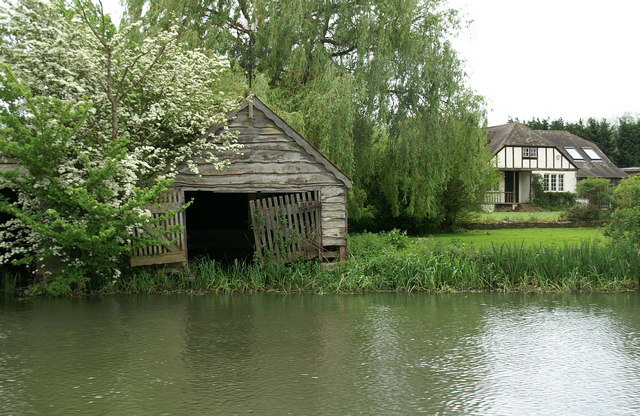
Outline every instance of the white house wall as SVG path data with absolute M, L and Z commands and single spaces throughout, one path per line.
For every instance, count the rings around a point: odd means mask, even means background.
M 519 183 L 519 193 L 518 197 L 519 197 L 518 201 L 523 203 L 525 202 L 529 202 L 530 196 L 530 184 L 531 178 L 530 173 L 526 172 L 520 172 L 518 181 Z
M 564 190 L 561 192 L 571 192 L 576 193 L 577 175 L 577 171 L 558 171 L 545 170 L 541 171 L 533 171 L 532 174 L 537 174 L 543 176 L 546 174 L 553 175 L 564 174 L 563 182 L 564 180 Z
M 502 169 L 575 169 L 575 167 L 557 148 L 551 147 L 535 147 L 539 150 L 536 158 L 522 158 L 522 151 L 523 147 L 515 146 L 504 146 L 496 155 L 496 167 Z
M 518 176 L 518 190 L 519 188 L 518 199 L 519 203 L 524 203 L 529 202 L 530 196 L 530 187 L 531 173 L 524 171 L 519 171 Z M 503 193 L 506 192 L 505 175 L 509 175 L 513 173 L 510 171 L 503 172 L 496 190 Z

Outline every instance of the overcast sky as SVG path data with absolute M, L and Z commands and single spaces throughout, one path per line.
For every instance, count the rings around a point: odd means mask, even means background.
M 466 69 L 470 76 L 469 84 L 487 99 L 489 125 L 505 123 L 509 116 L 525 120 L 535 117 L 563 118 L 570 121 L 591 117 L 614 119 L 626 113 L 637 114 L 640 110 L 640 23 L 640 1 L 634 0 L 449 0 L 452 7 L 456 8 L 473 21 L 468 29 L 456 42 L 457 49 L 466 61 Z
M 535 117 L 555 119 L 561 117 L 568 121 L 591 117 L 614 119 L 626 113 L 634 115 L 640 112 L 640 0 L 449 0 L 451 7 L 461 10 L 463 16 L 473 21 L 455 43 L 466 64 L 470 86 L 486 98 L 489 125 L 504 124 L 509 117 L 525 120 Z M 119 0 L 104 0 L 106 9 L 115 14 L 120 15 Z

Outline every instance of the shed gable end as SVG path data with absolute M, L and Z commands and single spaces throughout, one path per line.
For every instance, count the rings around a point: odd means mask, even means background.
M 305 140 L 300 137 L 296 140 L 299 135 L 279 119 L 274 120 L 267 107 L 262 104 L 261 108 L 254 105 L 253 117 L 250 117 L 248 105 L 238 111 L 227 127 L 238 134 L 238 141 L 243 147 L 239 154 L 231 155 L 229 168 L 219 170 L 208 164 L 198 164 L 200 175 L 193 174 L 185 167 L 181 168 L 175 183 L 183 185 L 199 185 L 217 187 L 226 185 L 241 188 L 246 191 L 277 191 L 282 188 L 298 187 L 302 190 L 314 189 L 320 186 L 334 185 L 339 186 L 351 185 L 350 180 Z

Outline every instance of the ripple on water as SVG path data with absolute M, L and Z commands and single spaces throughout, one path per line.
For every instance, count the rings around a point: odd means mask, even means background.
M 532 297 L 483 295 L 411 296 L 388 294 L 357 296 L 270 296 L 134 297 L 71 301 L 38 302 L 0 316 L 0 364 L 0 413 L 89 414 L 226 414 L 254 412 L 264 414 L 640 414 L 640 322 L 637 318 L 639 297 Z

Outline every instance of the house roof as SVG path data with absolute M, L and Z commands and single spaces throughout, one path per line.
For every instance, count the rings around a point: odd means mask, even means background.
M 628 175 L 623 171 L 615 166 L 601 149 L 595 144 L 589 141 L 567 131 L 555 130 L 537 130 L 536 132 L 544 137 L 561 150 L 565 150 L 568 147 L 573 147 L 582 156 L 583 160 L 576 159 L 571 154 L 567 154 L 570 159 L 578 168 L 577 177 L 580 178 L 592 177 L 611 178 L 615 179 L 620 178 L 626 178 Z M 583 148 L 591 148 L 600 158 L 600 160 L 595 160 L 586 153 Z
M 334 174 L 336 178 L 345 184 L 348 188 L 352 188 L 352 179 L 334 164 L 312 144 L 294 129 L 280 117 L 270 108 L 256 96 L 254 95 L 252 100 L 247 100 L 236 110 L 228 115 L 229 120 L 235 118 L 237 114 L 247 108 L 251 102 L 255 108 L 263 112 L 266 117 L 272 121 L 275 125 L 281 129 L 319 163 L 325 167 L 330 172 Z
M 503 147 L 509 145 L 515 146 L 550 147 L 555 146 L 537 132 L 525 125 L 520 123 L 510 123 L 502 125 L 490 127 L 488 129 L 488 138 L 491 150 L 495 154 Z

